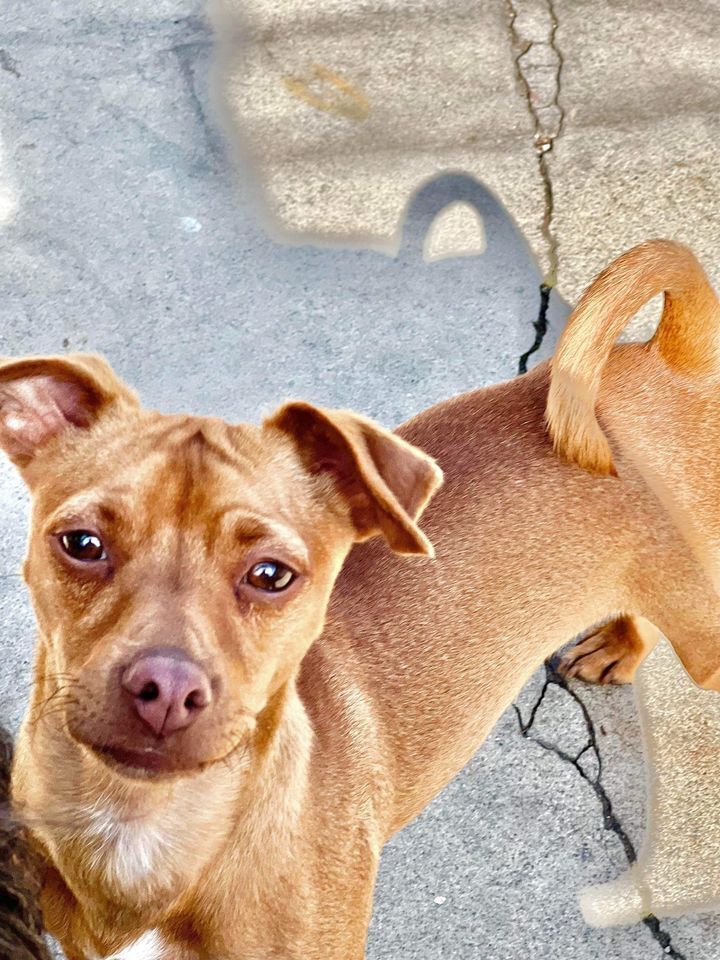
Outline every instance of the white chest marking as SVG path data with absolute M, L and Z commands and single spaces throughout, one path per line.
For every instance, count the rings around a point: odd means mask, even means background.
M 171 840 L 159 825 L 138 820 L 125 821 L 119 818 L 112 809 L 92 810 L 89 816 L 85 834 L 100 840 L 95 857 L 95 868 L 103 873 L 108 881 L 128 890 L 161 879 L 163 855 L 171 845 Z
M 109 960 L 164 960 L 167 956 L 162 938 L 156 930 L 150 930 L 119 953 L 113 955 Z

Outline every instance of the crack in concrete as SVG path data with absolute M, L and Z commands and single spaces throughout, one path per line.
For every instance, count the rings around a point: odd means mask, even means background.
M 519 357 L 518 368 L 518 374 L 523 374 L 527 372 L 527 366 L 530 356 L 539 350 L 542 344 L 548 329 L 548 321 L 547 314 L 549 306 L 549 301 L 552 288 L 544 283 L 540 283 L 540 303 L 537 319 L 533 321 L 533 325 L 535 332 L 535 337 L 533 342 L 529 349 Z
M 553 230 L 554 202 L 553 184 L 548 165 L 548 156 L 564 127 L 565 113 L 560 100 L 561 80 L 564 59 L 556 41 L 558 21 L 552 0 L 542 0 L 543 13 L 547 14 L 550 25 L 549 34 L 543 39 L 538 39 L 534 36 L 523 36 L 517 24 L 518 17 L 527 11 L 518 9 L 516 0 L 507 0 L 511 44 L 518 52 L 514 59 L 516 72 L 523 89 L 528 108 L 534 127 L 534 148 L 538 163 L 539 174 L 544 187 L 544 209 L 541 231 L 547 246 L 549 266 L 542 283 L 551 288 L 555 285 L 557 278 L 558 259 L 557 240 Z M 539 100 L 543 86 L 548 87 L 547 80 L 544 85 L 542 78 L 549 70 L 551 79 L 549 96 L 544 103 Z M 533 56 L 537 47 L 541 54 L 544 47 L 549 55 L 550 63 L 538 62 Z
M 14 76 L 14 77 L 19 79 L 21 75 L 16 62 L 4 48 L 0 48 L 0 68 Z
M 517 51 L 514 61 L 517 76 L 521 85 L 534 128 L 533 144 L 543 189 L 544 203 L 541 231 L 547 249 L 548 269 L 540 285 L 540 303 L 537 317 L 533 322 L 535 337 L 531 347 L 519 358 L 518 373 L 526 373 L 529 357 L 540 349 L 548 328 L 547 315 L 551 290 L 556 285 L 559 262 L 557 240 L 553 227 L 554 207 L 554 190 L 548 162 L 548 157 L 564 126 L 565 113 L 560 100 L 561 78 L 564 61 L 562 52 L 556 41 L 558 23 L 553 0 L 538 0 L 522 3 L 523 10 L 519 9 L 517 0 L 506 0 L 509 16 L 509 30 L 512 47 Z M 542 13 L 550 29 L 541 40 L 537 37 L 537 23 L 532 23 L 532 14 Z M 530 15 L 527 31 L 520 30 L 517 18 L 526 14 Z M 543 53 L 547 54 L 547 61 L 543 62 Z
M 603 763 L 594 722 L 584 701 L 559 673 L 552 659 L 545 663 L 546 678 L 542 688 L 531 710 L 527 722 L 523 718 L 522 713 L 517 704 L 513 704 L 520 732 L 523 737 L 536 744 L 546 751 L 553 754 L 572 767 L 593 790 L 601 805 L 604 828 L 614 834 L 620 842 L 629 865 L 635 864 L 637 857 L 635 847 L 614 811 L 612 802 L 602 782 Z M 586 744 L 575 756 L 532 732 L 539 711 L 551 686 L 557 687 L 570 697 L 580 709 L 588 737 Z M 686 960 L 686 956 L 673 946 L 671 937 L 661 926 L 657 918 L 651 914 L 642 921 L 662 950 L 664 956 L 676 960 Z M 594 775 L 589 774 L 579 762 L 588 752 L 594 757 L 597 771 Z

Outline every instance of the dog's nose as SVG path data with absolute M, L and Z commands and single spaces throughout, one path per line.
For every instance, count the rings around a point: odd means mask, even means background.
M 132 696 L 136 712 L 158 737 L 164 737 L 190 726 L 212 701 L 211 683 L 202 668 L 180 651 L 168 650 L 143 655 L 124 671 L 121 682 L 123 688 Z

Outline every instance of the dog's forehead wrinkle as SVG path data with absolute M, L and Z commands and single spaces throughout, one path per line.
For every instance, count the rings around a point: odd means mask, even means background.
M 148 435 L 136 437 L 147 426 L 143 423 L 122 437 L 112 434 L 97 436 L 87 451 L 89 466 L 86 472 L 75 470 L 50 494 L 55 500 L 53 513 L 82 516 L 112 526 L 115 512 L 126 523 L 151 524 L 155 515 L 172 512 L 180 523 L 181 515 L 197 520 L 210 511 L 217 517 L 230 508 L 226 502 L 241 503 L 250 511 L 283 515 L 287 500 L 295 499 L 302 485 L 303 476 L 288 450 L 263 443 L 261 428 L 248 424 L 232 425 L 210 418 L 156 415 L 160 420 L 148 424 Z
M 255 464 L 266 457 L 266 447 L 262 440 L 260 428 L 250 424 L 230 424 L 218 418 L 206 417 L 187 417 L 182 426 L 167 434 L 166 447 L 175 447 L 195 454 L 199 452 L 214 455 L 219 459 L 238 466 Z
M 92 460 L 93 468 L 116 477 L 121 473 L 137 474 L 145 472 L 184 453 L 190 456 L 197 456 L 199 451 L 222 462 L 239 467 L 263 460 L 265 452 L 261 441 L 259 428 L 249 424 L 231 425 L 218 418 L 148 412 L 140 410 L 127 425 L 132 429 L 118 430 L 115 423 L 101 424 L 85 438 L 88 459 Z

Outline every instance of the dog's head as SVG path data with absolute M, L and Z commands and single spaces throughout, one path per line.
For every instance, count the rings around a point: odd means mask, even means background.
M 165 774 L 196 770 L 227 757 L 250 738 L 259 718 L 292 678 L 308 648 L 321 631 L 333 583 L 353 542 L 381 534 L 395 552 L 427 555 L 432 549 L 415 521 L 440 481 L 440 471 L 427 455 L 376 425 L 351 413 L 318 409 L 306 403 L 288 403 L 259 427 L 200 417 L 163 415 L 141 409 L 134 394 L 99 357 L 76 355 L 0 362 L 0 444 L 21 471 L 32 495 L 32 524 L 25 571 L 41 632 L 32 722 L 61 724 L 69 735 L 127 775 Z

